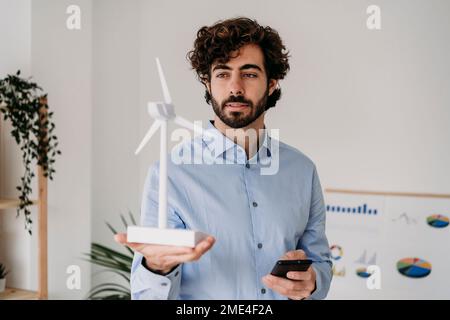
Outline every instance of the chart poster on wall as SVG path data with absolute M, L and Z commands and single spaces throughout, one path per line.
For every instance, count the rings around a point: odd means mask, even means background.
M 450 195 L 415 194 L 380 192 L 347 192 L 326 190 L 324 195 L 327 219 L 326 231 L 329 242 L 333 264 L 333 279 L 327 299 L 431 299 L 450 299 L 450 278 L 448 274 L 450 267 Z

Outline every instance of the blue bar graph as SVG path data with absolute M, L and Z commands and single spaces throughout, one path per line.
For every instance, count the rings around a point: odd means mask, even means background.
M 326 205 L 326 210 L 327 212 L 348 213 L 370 215 L 377 215 L 379 210 L 375 209 L 369 208 L 367 204 L 362 204 L 362 206 L 355 207 L 351 207 L 334 205 Z

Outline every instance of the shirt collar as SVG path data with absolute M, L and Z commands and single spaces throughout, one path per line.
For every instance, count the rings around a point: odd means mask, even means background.
M 233 141 L 220 132 L 214 125 L 214 120 L 209 120 L 207 126 L 206 133 L 203 134 L 202 138 L 203 142 L 210 151 L 215 158 L 221 157 L 225 160 L 227 152 L 233 152 L 236 147 L 242 149 L 242 147 L 238 145 Z M 254 157 L 258 156 L 261 157 L 271 157 L 271 152 L 270 148 L 271 144 L 271 138 L 268 133 L 268 130 L 266 129 L 263 136 L 263 142 L 257 153 Z

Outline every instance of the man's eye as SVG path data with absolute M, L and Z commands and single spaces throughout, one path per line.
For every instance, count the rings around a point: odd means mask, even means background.
M 220 73 L 215 76 L 218 78 L 224 78 L 228 75 L 225 73 Z
M 255 74 L 247 73 L 243 75 L 245 76 L 243 77 L 251 78 L 255 78 L 258 76 Z

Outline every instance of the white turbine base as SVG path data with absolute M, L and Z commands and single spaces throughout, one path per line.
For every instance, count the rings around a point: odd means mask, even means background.
M 202 232 L 190 230 L 180 229 L 171 229 L 153 228 L 134 226 L 128 226 L 127 231 L 127 242 L 143 243 L 147 244 L 170 245 L 176 246 L 195 247 L 201 240 L 205 239 L 208 235 Z

